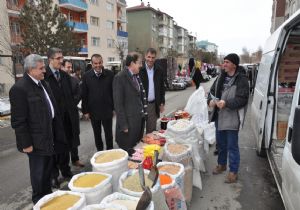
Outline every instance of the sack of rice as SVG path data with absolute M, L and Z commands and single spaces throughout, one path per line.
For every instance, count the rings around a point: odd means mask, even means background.
M 99 172 L 84 172 L 73 176 L 68 185 L 71 191 L 84 193 L 86 198 L 86 203 L 87 205 L 92 204 L 99 204 L 104 197 L 112 193 L 112 175 Z
M 34 205 L 33 210 L 66 210 L 70 209 L 75 210 L 79 210 L 86 206 L 86 202 L 84 194 L 76 192 L 58 190 L 58 191 L 52 193 L 47 195 L 42 198 Z
M 183 193 L 184 191 L 184 167 L 182 164 L 174 162 L 159 162 L 157 165 L 159 172 L 165 172 L 172 175 L 173 178 L 174 176 L 175 181 L 178 185 L 182 191 Z
M 93 205 L 89 205 L 83 208 L 83 210 L 126 210 L 128 209 L 124 207 L 119 205 L 111 204 L 91 204 Z
M 159 175 L 161 186 L 161 187 L 164 193 L 166 201 L 167 204 L 169 209 L 174 210 L 186 210 L 187 208 L 185 201 L 185 198 L 182 191 L 178 185 L 176 184 L 175 179 L 172 175 L 165 172 L 161 172 L 161 170 Z M 168 176 L 171 181 L 163 181 L 165 180 L 163 179 L 168 180 Z
M 102 200 L 101 204 L 112 204 L 124 207 L 128 210 L 135 210 L 139 201 L 139 198 L 116 192 L 112 194 L 107 196 Z M 151 202 L 146 210 L 154 210 L 154 207 L 153 202 Z
M 112 179 L 113 191 L 117 191 L 118 189 L 118 183 L 120 175 L 124 172 L 128 170 L 128 153 L 125 151 L 121 149 L 111 149 L 113 150 L 100 151 L 94 154 L 90 161 L 94 172 L 100 172 L 107 173 L 112 175 Z

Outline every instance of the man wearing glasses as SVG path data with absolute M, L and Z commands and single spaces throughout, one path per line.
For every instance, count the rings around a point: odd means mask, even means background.
M 71 77 L 65 72 L 61 70 L 61 68 L 63 61 L 63 57 L 61 49 L 57 48 L 50 48 L 47 54 L 49 64 L 46 69 L 45 79 L 49 84 L 52 91 L 55 99 L 57 103 L 59 112 L 62 117 L 65 135 L 68 143 L 67 147 L 63 145 L 57 145 L 55 158 L 55 162 L 53 170 L 53 175 L 52 186 L 59 189 L 58 175 L 59 177 L 59 169 L 63 177 L 68 180 L 73 176 L 69 165 L 70 159 L 69 152 L 72 147 L 76 147 L 80 144 L 79 135 L 78 113 L 76 103 L 73 95 L 71 83 Z

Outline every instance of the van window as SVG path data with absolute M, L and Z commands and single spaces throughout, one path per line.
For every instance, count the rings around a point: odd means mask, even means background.
M 286 45 L 282 52 L 280 60 L 278 66 L 278 76 L 277 99 L 277 108 L 276 117 L 277 121 L 275 130 L 277 131 L 276 135 L 278 140 L 285 140 L 288 123 L 289 116 L 290 114 L 293 97 L 297 77 L 300 65 L 300 35 L 299 30 L 293 30 L 287 40 Z

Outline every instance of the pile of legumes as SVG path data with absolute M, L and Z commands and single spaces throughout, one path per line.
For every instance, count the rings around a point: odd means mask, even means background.
M 77 178 L 73 183 L 74 186 L 76 187 L 87 188 L 94 187 L 99 184 L 104 180 L 108 177 L 107 176 L 100 174 L 86 174 Z
M 168 148 L 167 148 L 170 153 L 176 154 L 180 154 L 186 151 L 188 148 L 186 145 L 178 144 L 168 144 Z
M 123 206 L 124 206 L 129 210 L 135 210 L 137 206 L 138 202 L 139 201 L 131 200 L 125 200 L 117 199 L 115 200 L 114 200 L 110 203 L 117 204 Z
M 180 169 L 180 167 L 176 165 L 169 164 L 167 165 L 163 165 L 158 167 L 159 172 L 160 171 L 163 171 L 168 173 L 174 175 L 178 173 Z
M 79 196 L 68 194 L 63 194 L 65 195 L 58 196 L 52 199 L 46 203 L 41 207 L 41 210 L 56 210 L 60 209 L 65 210 L 73 206 L 80 198 Z
M 123 182 L 123 187 L 131 191 L 138 192 L 142 192 L 144 191 L 141 186 L 140 183 L 139 179 L 139 175 L 140 174 L 136 173 L 132 175 L 127 177 Z M 148 175 L 145 175 L 145 185 L 149 187 L 151 187 L 153 183 L 148 177 Z
M 102 163 L 113 162 L 111 161 L 117 160 L 123 158 L 126 154 L 124 152 L 120 151 L 110 151 L 112 152 L 107 152 L 103 153 L 96 157 L 96 158 L 95 162 L 99 164 Z

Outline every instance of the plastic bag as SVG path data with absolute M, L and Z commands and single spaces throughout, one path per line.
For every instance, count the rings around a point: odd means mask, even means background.
M 185 108 L 183 109 L 192 115 L 199 114 L 203 115 L 200 117 L 204 119 L 202 120 L 208 120 L 208 113 L 207 104 L 205 96 L 205 92 L 202 86 L 200 86 L 189 98 Z
M 107 196 L 102 200 L 101 204 L 110 204 L 112 201 L 117 200 L 133 200 L 138 202 L 139 200 L 139 198 L 137 197 L 131 196 L 117 192 L 116 192 L 112 194 Z M 154 205 L 152 201 L 146 210 L 154 210 Z M 118 204 L 114 204 L 114 205 L 118 205 L 119 206 Z M 124 208 L 128 209 L 127 208 L 123 206 Z
M 112 193 L 112 175 L 99 172 L 84 172 L 86 173 L 81 173 L 73 176 L 68 185 L 71 191 L 76 192 L 84 193 L 86 198 L 86 203 L 87 205 L 92 204 L 99 204 L 103 198 Z M 75 187 L 73 183 L 76 180 L 80 177 L 85 175 L 88 174 L 100 174 L 108 177 L 100 183 L 94 187 L 88 187 L 84 188 L 80 187 Z
M 203 125 L 204 135 L 204 140 L 208 142 L 210 144 L 214 144 L 216 140 L 216 134 L 215 136 L 216 132 L 215 124 L 216 123 L 213 122 Z
M 125 151 L 121 149 L 114 149 L 112 150 L 100 151 L 94 154 L 90 161 L 94 172 L 101 172 L 105 173 L 110 174 L 112 175 L 112 179 L 113 191 L 118 191 L 118 187 L 119 179 L 122 173 L 128 170 L 128 153 Z M 105 153 L 113 152 L 116 151 L 124 152 L 125 156 L 120 159 L 105 163 L 96 163 L 96 159 L 100 154 Z

